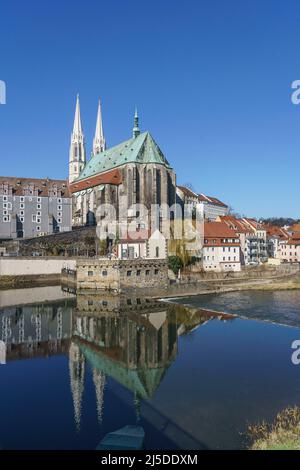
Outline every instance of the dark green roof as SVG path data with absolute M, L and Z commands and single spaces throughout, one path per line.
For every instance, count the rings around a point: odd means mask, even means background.
M 87 163 L 84 169 L 76 180 L 77 181 L 111 170 L 127 163 L 140 163 L 144 164 L 151 163 L 161 164 L 169 168 L 171 168 L 168 162 L 160 149 L 148 131 L 139 135 L 135 138 L 132 138 L 120 144 L 93 156 Z

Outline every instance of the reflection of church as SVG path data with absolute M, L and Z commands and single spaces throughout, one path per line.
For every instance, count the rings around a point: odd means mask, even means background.
M 64 354 L 69 356 L 69 372 L 76 428 L 80 429 L 87 362 L 91 368 L 95 390 L 98 421 L 102 421 L 106 375 L 134 393 L 135 405 L 139 404 L 140 399 L 150 399 L 159 387 L 167 370 L 176 357 L 178 336 L 188 332 L 212 318 L 211 313 L 168 304 L 143 298 L 125 298 L 118 296 L 78 295 L 76 302 L 74 298 L 49 303 L 7 307 L 0 309 L 0 331 L 1 357 L 8 362 L 13 360 Z

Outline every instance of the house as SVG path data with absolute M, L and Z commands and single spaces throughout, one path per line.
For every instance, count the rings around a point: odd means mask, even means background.
M 120 259 L 134 259 L 138 258 L 159 259 L 167 259 L 167 243 L 166 239 L 162 233 L 157 229 L 151 234 L 148 230 L 140 229 L 133 233 L 121 238 L 117 246 L 117 257 Z
M 202 266 L 205 271 L 241 271 L 241 262 L 240 255 L 241 249 L 240 240 L 236 232 L 223 222 L 205 222 L 204 227 L 204 241 L 202 253 Z
M 177 202 L 184 208 L 185 212 L 191 211 L 197 207 L 199 211 L 199 213 L 203 213 L 205 219 L 210 220 L 216 220 L 218 216 L 222 216 L 227 215 L 229 210 L 228 206 L 215 197 L 210 197 L 203 194 L 198 194 L 189 188 L 182 186 L 177 186 L 176 189 Z
M 282 263 L 300 263 L 300 232 L 296 232 L 287 240 L 282 240 L 280 244 L 280 248 L 279 255 Z

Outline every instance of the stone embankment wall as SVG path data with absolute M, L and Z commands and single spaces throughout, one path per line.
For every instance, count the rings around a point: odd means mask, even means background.
M 293 276 L 300 272 L 300 264 L 281 264 L 283 265 L 275 266 L 264 265 L 257 267 L 245 267 L 239 272 L 204 272 L 199 269 L 199 266 L 193 266 L 181 274 L 180 279 L 181 284 L 193 282 L 197 282 L 218 280 L 226 280 L 230 279 L 235 280 L 246 280 L 278 278 L 284 277 Z M 175 279 L 174 274 L 169 270 L 169 276 L 171 280 Z

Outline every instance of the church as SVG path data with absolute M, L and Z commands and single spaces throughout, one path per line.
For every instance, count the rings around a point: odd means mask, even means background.
M 97 209 L 103 204 L 110 204 L 115 208 L 117 219 L 120 220 L 120 214 L 128 220 L 139 215 L 133 212 L 131 208 L 133 204 L 142 204 L 149 210 L 153 204 L 159 205 L 166 204 L 170 207 L 174 205 L 176 200 L 176 176 L 174 171 L 150 133 L 140 131 L 138 114 L 135 110 L 132 137 L 112 147 L 107 148 L 103 130 L 101 105 L 99 101 L 92 155 L 88 162 L 86 158 L 85 139 L 82 126 L 79 96 L 77 97 L 73 131 L 71 137 L 69 160 L 69 188 L 73 198 L 73 226 L 93 225 L 97 223 L 96 216 Z M 149 218 L 147 222 L 149 228 Z

